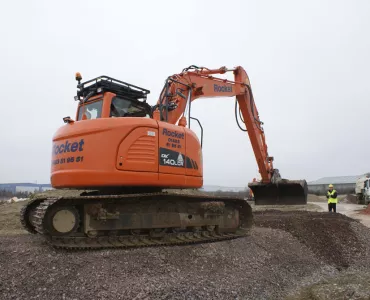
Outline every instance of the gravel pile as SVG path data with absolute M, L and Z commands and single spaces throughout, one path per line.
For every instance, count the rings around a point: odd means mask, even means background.
M 356 195 L 348 194 L 346 195 L 345 195 L 343 199 L 338 199 L 339 201 L 339 203 L 345 203 L 358 204 L 358 201 Z
M 325 279 L 318 283 L 309 286 L 301 290 L 301 292 L 293 296 L 287 297 L 287 300 L 329 300 L 333 299 L 337 300 L 341 299 L 345 300 L 349 299 L 364 300 L 369 300 L 370 290 L 370 272 L 347 272 L 336 277 L 332 278 Z
M 327 212 L 323 213 L 310 212 L 306 211 L 283 212 L 273 211 L 266 211 L 262 212 L 255 212 L 256 220 L 256 226 L 267 227 L 281 229 L 290 233 L 302 243 L 308 246 L 315 254 L 319 258 L 331 265 L 337 266 L 338 270 L 347 268 L 355 262 L 365 256 L 367 247 L 354 231 L 350 224 L 355 223 L 353 219 L 341 214 L 335 214 Z M 370 233 L 366 227 L 365 231 Z
M 338 214 L 321 213 L 268 211 L 255 213 L 256 226 L 249 237 L 228 241 L 204 244 L 128 250 L 103 250 L 84 252 L 69 252 L 50 248 L 38 236 L 29 235 L 7 236 L 0 237 L 0 293 L 3 299 L 282 299 L 291 292 L 329 277 L 343 273 L 347 268 L 370 269 L 369 259 L 360 259 L 369 254 L 370 244 L 370 231 L 357 222 Z

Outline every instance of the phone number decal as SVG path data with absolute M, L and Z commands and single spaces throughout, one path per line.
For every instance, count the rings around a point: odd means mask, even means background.
M 85 158 L 82 156 L 78 156 L 76 157 L 72 157 L 56 159 L 52 161 L 52 164 L 55 165 L 68 163 L 72 163 L 77 162 L 75 163 L 83 162 L 83 158 Z

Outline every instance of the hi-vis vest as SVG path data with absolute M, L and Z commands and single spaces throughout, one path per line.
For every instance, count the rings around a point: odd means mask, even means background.
M 332 192 L 328 191 L 328 193 L 327 193 L 329 197 L 328 199 L 328 203 L 337 203 L 337 198 L 332 198 L 331 195 L 333 195 L 336 191 L 335 192 L 334 188 Z

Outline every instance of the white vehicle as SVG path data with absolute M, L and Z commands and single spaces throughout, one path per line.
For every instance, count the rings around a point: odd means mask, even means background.
M 357 198 L 359 204 L 366 204 L 370 202 L 370 174 L 365 174 L 365 175 L 357 179 L 356 186 L 355 190 Z

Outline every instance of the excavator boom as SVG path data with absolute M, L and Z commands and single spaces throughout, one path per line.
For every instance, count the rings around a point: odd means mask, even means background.
M 174 124 L 178 121 L 184 124 L 185 110 L 189 110 L 189 121 L 190 119 L 190 110 L 191 102 L 199 98 L 226 97 L 235 97 L 240 109 L 246 127 L 245 131 L 248 133 L 262 180 L 259 182 L 252 182 L 248 184 L 254 195 L 255 205 L 299 205 L 307 203 L 307 184 L 305 180 L 298 180 L 290 181 L 286 179 L 282 179 L 278 169 L 273 168 L 273 162 L 274 158 L 268 154 L 268 149 L 263 128 L 263 122 L 260 120 L 258 110 L 255 104 L 249 78 L 245 70 L 241 66 L 231 69 L 224 67 L 217 69 L 199 68 L 195 66 L 191 66 L 190 68 L 184 69 L 182 73 L 174 75 L 168 78 L 162 91 L 161 96 L 157 104 L 160 120 Z M 214 77 L 213 74 L 223 74 L 227 72 L 233 72 L 235 80 L 232 81 Z

